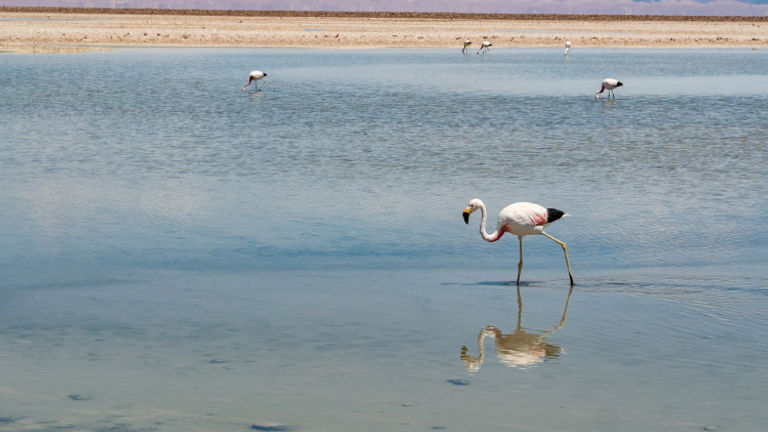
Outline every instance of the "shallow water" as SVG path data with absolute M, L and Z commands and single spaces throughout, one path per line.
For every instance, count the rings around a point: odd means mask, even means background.
M 766 293 L 766 124 L 768 52 L 740 50 L 575 50 L 568 59 L 558 50 L 493 49 L 488 56 L 461 56 L 457 50 L 310 51 L 300 50 L 119 50 L 107 53 L 4 56 L 0 94 L 0 270 L 0 430 L 242 430 L 272 421 L 294 430 L 519 430 L 523 431 L 756 430 L 766 423 Z M 473 196 L 484 199 L 493 217 L 504 204 L 525 199 L 570 213 L 547 230 L 567 243 L 577 285 L 570 296 L 561 248 L 544 238 L 526 238 L 520 317 L 515 278 L 518 245 L 514 237 L 489 245 L 477 235 L 477 215 L 465 226 L 459 213 Z M 624 81 L 615 101 L 593 99 L 601 79 L 610 75 Z M 259 91 L 239 91 L 251 69 L 269 72 Z M 484 357 L 478 356 L 478 336 L 483 332 Z M 500 331 L 497 345 L 488 325 Z

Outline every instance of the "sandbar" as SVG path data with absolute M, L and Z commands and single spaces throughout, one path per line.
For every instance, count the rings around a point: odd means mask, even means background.
M 476 50 L 483 39 L 491 41 L 494 47 L 562 47 L 566 40 L 572 41 L 574 47 L 633 48 L 768 48 L 768 17 L 692 17 L 556 15 L 501 15 L 390 13 L 349 13 L 246 11 L 196 11 L 24 8 L 0 8 L 0 52 L 31 53 L 73 52 L 110 49 L 118 47 L 259 47 L 339 49 L 404 48 L 461 48 L 463 39 L 471 39 Z

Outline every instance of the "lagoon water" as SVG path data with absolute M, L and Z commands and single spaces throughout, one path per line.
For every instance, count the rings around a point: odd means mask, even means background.
M 188 431 L 193 430 L 400 431 L 756 431 L 768 424 L 768 223 L 764 213 L 768 203 L 768 52 L 761 50 L 591 50 L 575 48 L 568 59 L 557 49 L 493 49 L 488 56 L 461 56 L 457 50 L 358 50 L 134 49 L 67 55 L 3 55 L 0 65 L 0 430 Z M 568 244 L 576 285 L 570 292 L 561 248 L 544 237 L 526 238 L 522 287 L 515 289 L 517 242 L 514 236 L 489 245 L 478 236 L 479 215 L 464 225 L 460 210 L 475 196 L 489 205 L 491 225 L 502 205 L 529 200 L 570 213 L 547 230 Z M 605 76 L 624 81 L 613 102 L 592 97 Z M 239 91 L 253 68 L 268 72 L 260 90 Z

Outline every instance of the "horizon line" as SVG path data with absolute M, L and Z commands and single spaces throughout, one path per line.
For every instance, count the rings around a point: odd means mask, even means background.
M 0 12 L 25 13 L 23 12 L 104 14 L 175 15 L 222 16 L 273 16 L 322 17 L 399 18 L 441 19 L 486 19 L 509 20 L 571 20 L 575 19 L 589 21 L 610 20 L 629 20 L 640 19 L 648 21 L 768 21 L 768 16 L 752 15 L 672 15 L 626 14 L 577 14 L 533 13 L 481 13 L 459 12 L 438 12 L 346 11 L 307 10 L 223 9 L 182 9 L 166 8 L 68 7 L 42 6 L 8 6 L 0 5 Z

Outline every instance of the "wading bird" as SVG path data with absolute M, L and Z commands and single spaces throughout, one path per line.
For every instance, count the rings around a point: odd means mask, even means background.
M 248 87 L 252 82 L 256 82 L 262 79 L 268 75 L 268 74 L 261 71 L 255 70 L 250 73 L 248 82 L 240 89 L 245 92 L 246 87 Z M 255 85 L 258 87 L 258 84 Z
M 464 39 L 463 45 L 462 54 L 466 54 L 467 52 L 467 48 L 472 44 L 471 40 L 467 39 L 465 41 Z
M 614 89 L 623 86 L 623 83 L 612 78 L 607 78 L 602 81 L 601 85 L 601 89 L 595 93 L 595 99 L 598 100 L 599 98 L 599 94 L 608 89 L 608 95 L 609 99 L 612 96 L 615 100 L 615 96 L 613 90 Z
M 480 49 L 478 50 L 477 54 L 478 54 L 482 53 L 480 52 L 487 53 L 492 44 L 490 41 L 484 40 L 481 45 Z
M 486 233 L 486 224 L 487 214 L 485 204 L 479 199 L 472 199 L 463 211 L 463 216 L 465 223 L 469 224 L 469 215 L 475 211 L 480 210 L 482 215 L 480 227 L 480 233 L 483 239 L 489 242 L 494 242 L 500 239 L 505 232 L 518 236 L 519 242 L 520 260 L 518 265 L 517 284 L 519 286 L 521 270 L 523 265 L 523 254 L 522 245 L 523 237 L 527 235 L 542 235 L 558 243 L 563 248 L 571 285 L 574 284 L 568 257 L 566 244 L 543 231 L 546 226 L 568 215 L 560 210 L 552 208 L 546 208 L 537 204 L 526 202 L 518 202 L 507 206 L 499 212 L 496 231 L 490 234 Z
M 566 41 L 565 44 L 565 50 L 564 55 L 568 56 L 570 53 L 570 49 L 572 44 L 570 41 Z

